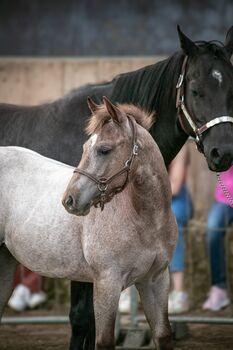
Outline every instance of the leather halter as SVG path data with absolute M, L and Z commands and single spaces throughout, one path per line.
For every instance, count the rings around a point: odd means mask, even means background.
M 193 119 L 189 113 L 185 105 L 184 90 L 184 78 L 185 78 L 188 56 L 185 56 L 182 66 L 181 71 L 176 87 L 177 91 L 176 102 L 176 107 L 178 111 L 178 116 L 180 124 L 185 133 L 190 136 L 195 136 L 196 143 L 198 150 L 202 153 L 204 153 L 204 147 L 202 141 L 202 135 L 205 131 L 214 126 L 218 124 L 228 122 L 233 123 L 233 117 L 227 116 L 223 116 L 217 117 L 206 123 L 198 128 Z M 183 117 L 187 121 L 190 127 L 190 132 L 184 125 L 184 121 Z
M 100 193 L 99 199 L 95 202 L 94 206 L 96 207 L 100 206 L 102 212 L 104 208 L 104 204 L 112 199 L 114 195 L 123 191 L 127 184 L 129 179 L 129 174 L 131 170 L 135 156 L 139 155 L 138 154 L 137 134 L 136 125 L 135 119 L 128 115 L 128 119 L 132 127 L 133 139 L 133 146 L 131 154 L 129 158 L 125 162 L 124 167 L 113 175 L 107 178 L 103 177 L 97 177 L 79 168 L 75 168 L 74 173 L 78 173 L 87 177 L 97 184 L 98 189 Z M 107 194 L 106 193 L 108 186 L 112 181 L 121 175 L 125 173 L 126 171 L 126 178 L 123 184 L 117 187 Z

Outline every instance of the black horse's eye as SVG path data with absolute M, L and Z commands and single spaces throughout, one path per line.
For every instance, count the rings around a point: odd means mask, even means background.
M 198 84 L 196 80 L 191 80 L 189 86 L 190 92 L 194 98 L 200 98 L 204 96 L 202 86 L 200 86 L 199 82 Z
M 196 97 L 201 98 L 205 97 L 204 96 L 203 92 L 202 91 L 198 91 L 195 89 L 191 89 L 191 90 L 193 97 L 198 98 Z
M 97 154 L 100 155 L 107 155 L 111 152 L 111 148 L 108 146 L 99 146 L 101 147 L 97 148 Z
M 193 96 L 196 97 L 200 95 L 198 93 L 197 90 L 192 89 L 191 91 Z

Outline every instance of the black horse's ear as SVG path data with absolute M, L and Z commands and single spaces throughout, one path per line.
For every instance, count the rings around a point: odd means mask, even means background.
M 118 123 L 121 123 L 123 115 L 121 111 L 118 107 L 113 104 L 112 103 L 108 98 L 104 96 L 103 99 L 103 101 L 106 107 L 108 112 L 113 120 Z
M 87 103 L 89 108 L 92 113 L 95 113 L 96 111 L 99 107 L 100 106 L 96 104 L 91 98 L 91 97 L 88 96 L 87 99 Z
M 180 43 L 180 45 L 182 49 L 187 56 L 193 56 L 198 54 L 199 50 L 198 46 L 182 32 L 179 26 L 180 25 L 177 25 L 177 29 L 179 37 Z
M 227 52 L 229 55 L 229 57 L 231 57 L 233 53 L 233 26 L 231 26 L 226 35 L 225 44 L 225 48 Z

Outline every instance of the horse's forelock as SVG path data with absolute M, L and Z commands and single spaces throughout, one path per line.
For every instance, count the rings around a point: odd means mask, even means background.
M 97 111 L 89 118 L 87 126 L 85 130 L 86 132 L 89 136 L 97 132 L 101 129 L 104 123 L 110 119 L 109 113 L 108 113 L 106 108 L 104 104 L 99 106 Z
M 211 40 L 213 41 L 196 41 L 195 43 L 205 52 L 213 55 L 218 57 L 226 59 L 226 53 L 224 48 L 225 48 L 224 44 L 220 41 L 216 40 Z
M 154 119 L 153 114 L 149 114 L 149 113 L 134 105 L 130 104 L 117 104 L 118 108 L 123 111 L 126 115 L 129 115 L 134 118 L 136 122 L 147 130 L 149 130 L 153 124 L 154 123 Z M 97 111 L 89 118 L 88 123 L 86 128 L 86 132 L 89 136 L 97 132 L 102 128 L 102 127 L 110 118 L 109 114 L 105 106 L 106 105 L 100 105 Z

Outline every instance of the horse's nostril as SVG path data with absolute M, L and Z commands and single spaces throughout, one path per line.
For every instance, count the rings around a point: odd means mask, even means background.
M 73 206 L 74 201 L 71 195 L 69 195 L 65 201 L 65 205 L 70 208 Z
M 211 150 L 211 154 L 212 158 L 217 160 L 218 159 L 222 156 L 221 155 L 218 149 L 219 148 L 214 148 Z

